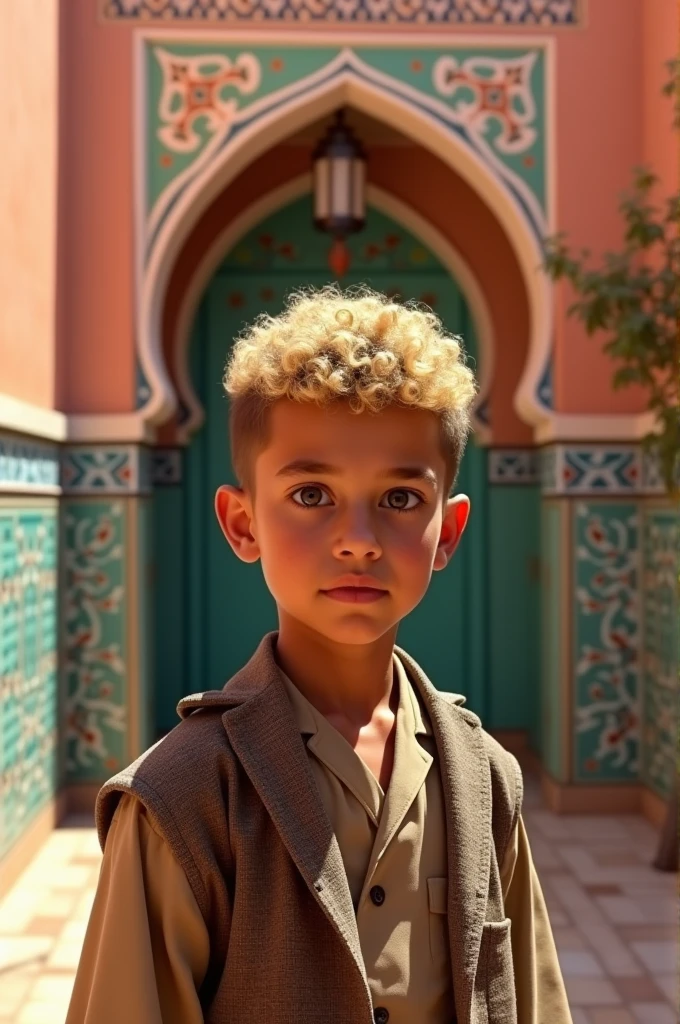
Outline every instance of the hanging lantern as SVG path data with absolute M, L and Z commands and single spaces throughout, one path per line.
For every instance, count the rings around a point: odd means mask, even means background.
M 325 136 L 319 143 L 313 153 L 314 207 L 314 222 L 316 227 L 332 235 L 335 241 L 330 251 L 330 267 L 340 276 L 349 268 L 349 253 L 344 241 L 347 235 L 361 230 L 365 224 L 365 182 L 366 156 L 365 151 L 344 119 L 344 112 L 340 110 Z

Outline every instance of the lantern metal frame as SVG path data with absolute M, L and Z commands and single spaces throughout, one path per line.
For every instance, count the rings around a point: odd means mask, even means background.
M 335 120 L 312 152 L 312 162 L 314 189 L 314 224 L 317 229 L 328 233 L 336 239 L 343 239 L 348 235 L 362 230 L 366 222 L 365 190 L 366 186 L 366 152 L 352 130 L 345 122 L 345 113 L 342 108 L 336 112 Z

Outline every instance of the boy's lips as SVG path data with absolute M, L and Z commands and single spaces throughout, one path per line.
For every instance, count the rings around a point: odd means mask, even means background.
M 386 595 L 387 591 L 376 578 L 366 575 L 350 574 L 339 578 L 328 588 L 324 588 L 321 592 L 332 598 L 341 601 L 359 603 L 365 603 L 375 601 Z
M 336 587 L 321 592 L 334 599 L 347 602 L 364 603 L 375 601 L 387 595 L 387 590 L 367 587 L 360 587 L 353 586 L 349 587 Z

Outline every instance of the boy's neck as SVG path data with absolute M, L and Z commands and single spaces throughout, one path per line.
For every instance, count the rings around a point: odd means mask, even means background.
M 371 721 L 377 709 L 389 710 L 396 714 L 398 699 L 398 688 L 393 686 L 393 653 L 396 627 L 371 644 L 338 644 L 296 620 L 280 614 L 278 639 L 276 646 L 276 659 L 278 664 L 315 708 L 326 717 L 335 718 L 340 717 L 359 728 Z

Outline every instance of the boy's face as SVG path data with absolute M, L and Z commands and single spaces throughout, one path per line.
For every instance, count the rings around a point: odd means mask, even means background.
M 395 627 L 418 604 L 427 590 L 433 569 L 444 569 L 465 528 L 469 513 L 469 499 L 462 494 L 443 505 L 445 463 L 439 449 L 439 425 L 436 415 L 430 411 L 391 406 L 379 413 L 353 414 L 344 402 L 325 408 L 281 399 L 271 407 L 271 444 L 258 455 L 254 468 L 256 500 L 239 488 L 224 484 L 216 494 L 215 507 L 220 526 L 236 554 L 247 563 L 260 558 L 265 579 L 278 607 L 280 623 L 291 618 L 339 644 L 368 644 Z M 343 576 L 368 575 L 383 592 L 373 600 L 342 600 L 329 594 Z M 408 477 L 396 471 L 407 467 L 413 471 Z

